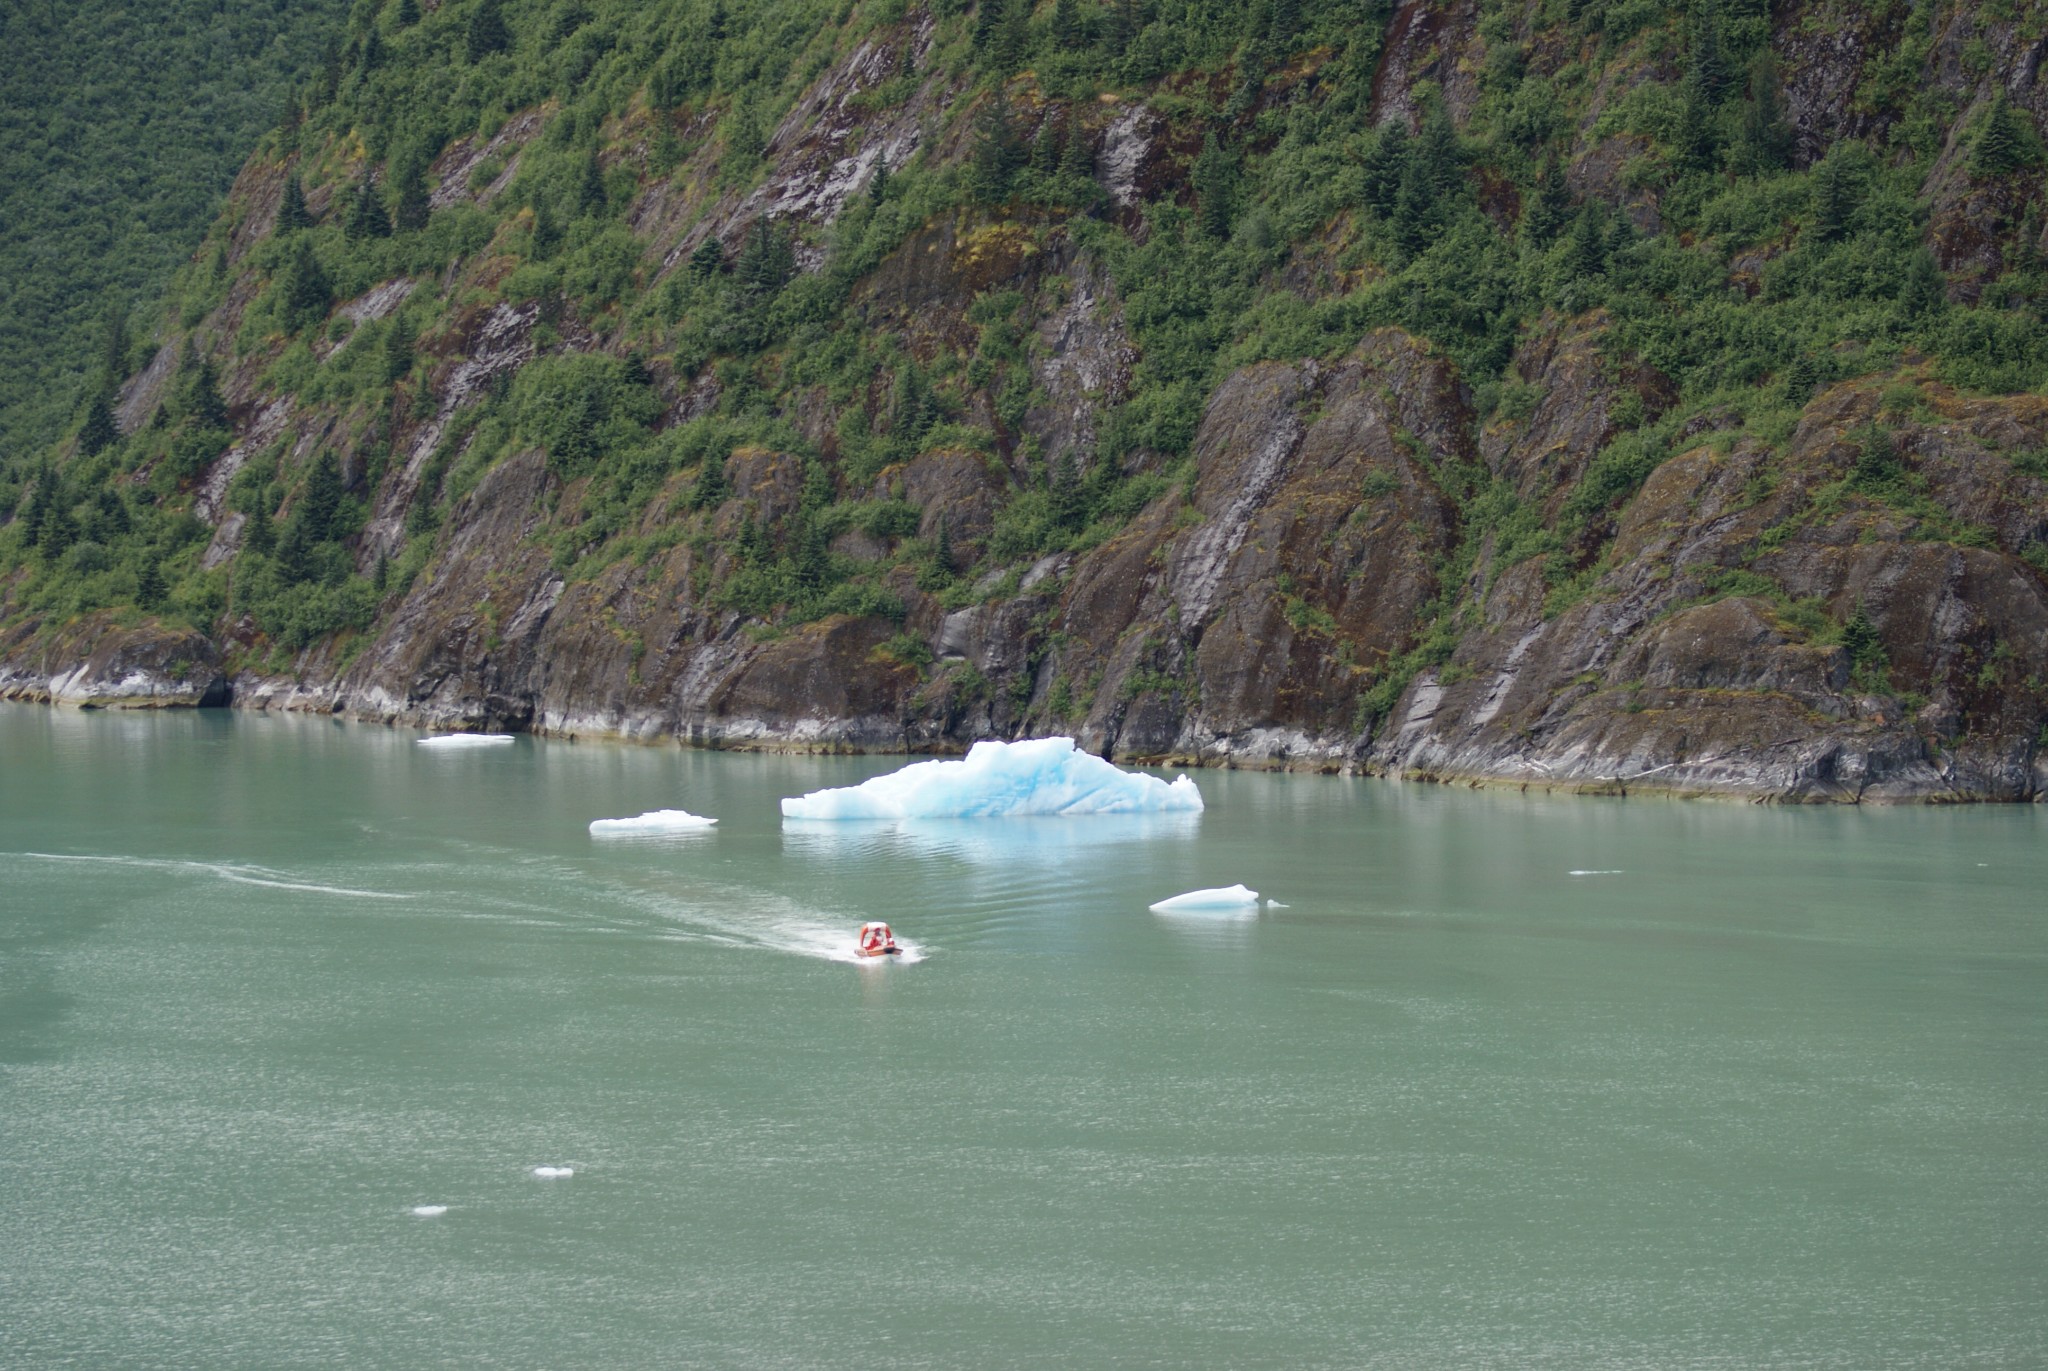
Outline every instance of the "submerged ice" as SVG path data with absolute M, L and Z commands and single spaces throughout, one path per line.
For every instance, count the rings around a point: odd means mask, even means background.
M 852 787 L 832 788 L 781 800 L 785 818 L 837 820 L 967 818 L 1036 815 L 1080 815 L 1201 811 L 1204 802 L 1193 780 L 1183 774 L 1170 784 L 1156 777 L 1127 771 L 1077 749 L 1071 738 L 1053 737 L 1006 743 L 992 740 L 974 744 L 965 759 L 918 762 Z

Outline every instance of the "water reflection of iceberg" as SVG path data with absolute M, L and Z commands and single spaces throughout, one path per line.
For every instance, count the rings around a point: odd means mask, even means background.
M 838 860 L 870 855 L 949 857 L 987 866 L 1029 863 L 1060 864 L 1077 855 L 1119 845 L 1171 841 L 1191 842 L 1199 836 L 1200 813 L 1191 811 L 1064 817 L 1015 817 L 999 819 L 785 820 L 782 827 L 785 846 L 795 853 Z

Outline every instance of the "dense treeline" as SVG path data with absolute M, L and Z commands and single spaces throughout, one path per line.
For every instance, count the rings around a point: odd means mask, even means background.
M 105 370 L 125 377 L 148 330 L 171 270 L 201 237 L 256 136 L 275 119 L 286 87 L 315 65 L 346 11 L 345 0 L 160 0 L 145 4 L 15 0 L 0 10 L 0 238 L 0 454 L 25 454 L 48 443 L 89 404 Z
M 1525 415 L 1537 398 L 1509 366 L 1517 341 L 1542 320 L 1604 308 L 1613 365 L 1654 369 L 1680 396 L 1664 414 L 1631 413 L 1558 525 L 1520 507 L 1480 471 L 1442 473 L 1473 525 L 1497 531 L 1496 557 L 1551 556 L 1557 594 L 1585 581 L 1574 533 L 1640 484 L 1693 415 L 1717 406 L 1759 434 L 1782 433 L 1817 386 L 1922 352 L 1958 387 L 2036 389 L 2048 375 L 2039 256 L 2041 143 L 2030 120 L 1998 95 L 1960 130 L 1965 175 L 2009 205 L 2004 273 L 1959 304 L 1927 245 L 1923 186 L 1965 103 L 1911 77 L 1927 54 L 1921 37 L 1868 69 L 1855 99 L 1883 116 L 1886 140 L 1795 148 L 1763 0 L 1483 2 L 1476 95 L 1459 118 L 1433 81 L 1417 87 L 1412 117 L 1374 118 L 1372 88 L 1393 7 L 1383 0 L 938 1 L 927 53 L 858 98 L 877 123 L 933 88 L 932 134 L 904 166 L 881 165 L 831 224 L 756 219 L 731 243 L 707 237 L 672 271 L 632 217 L 648 189 L 673 180 L 714 199 L 775 174 L 774 130 L 838 55 L 918 21 L 901 0 L 671 0 L 355 2 L 339 46 L 307 75 L 258 152 L 290 168 L 274 232 L 230 272 L 222 223 L 175 285 L 172 331 L 220 306 L 237 271 L 257 285 L 224 358 L 188 355 L 168 402 L 144 430 L 122 437 L 90 396 L 62 458 L 16 459 L 0 476 L 0 508 L 21 505 L 0 556 L 29 570 L 18 601 L 49 614 L 131 603 L 210 626 L 228 605 L 231 568 L 200 570 L 191 485 L 230 440 L 218 391 L 221 365 L 260 366 L 262 388 L 344 416 L 359 468 L 344 487 L 334 453 L 260 452 L 236 477 L 227 506 L 248 519 L 233 595 L 277 645 L 296 647 L 371 618 L 424 564 L 446 512 L 500 456 L 537 445 L 562 479 L 589 479 L 572 516 L 548 530 L 558 565 L 574 575 L 692 538 L 708 545 L 730 455 L 756 445 L 799 455 L 806 473 L 801 507 L 771 527 L 747 514 L 714 601 L 767 619 L 901 611 L 880 564 L 833 555 L 832 538 L 858 525 L 941 596 L 966 597 L 971 575 L 1102 538 L 1177 480 L 1205 398 L 1229 369 L 1260 359 L 1340 354 L 1382 324 L 1407 328 L 1455 359 L 1486 417 Z M 913 233 L 951 211 L 1037 235 L 1058 230 L 1108 264 L 1139 354 L 1128 397 L 1104 418 L 1095 449 L 1048 460 L 1025 430 L 1034 391 L 1023 296 L 994 290 L 971 302 L 972 350 L 933 350 L 865 325 L 856 287 Z M 395 556 L 369 568 L 350 554 L 406 425 L 435 412 L 433 343 L 492 298 L 539 308 L 539 360 L 451 416 Z M 917 510 L 869 492 L 887 465 L 939 445 L 1004 454 L 1032 471 L 978 549 L 915 537 Z M 1108 205 L 1098 168 L 1104 95 L 1141 94 L 1185 153 L 1132 219 Z M 546 114 L 537 138 L 464 164 L 465 195 L 432 209 L 429 173 L 456 141 L 483 146 L 527 110 Z M 656 374 L 716 380 L 716 411 L 666 426 Z M 1612 135 L 1636 149 L 1614 186 L 1589 194 L 1573 149 Z M 389 317 L 356 325 L 332 308 L 396 277 L 417 287 Z M 791 414 L 798 393 L 825 394 L 838 418 L 829 450 L 804 439 Z M 647 531 L 649 502 L 684 472 L 692 491 Z

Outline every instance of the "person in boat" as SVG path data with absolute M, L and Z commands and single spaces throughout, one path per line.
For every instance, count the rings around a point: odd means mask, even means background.
M 881 922 L 871 922 L 863 925 L 859 933 L 858 948 L 861 955 L 871 957 L 901 955 L 901 950 L 898 946 L 888 925 Z

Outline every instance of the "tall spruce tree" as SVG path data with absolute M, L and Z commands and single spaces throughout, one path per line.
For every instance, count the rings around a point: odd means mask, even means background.
M 2022 169 L 2034 162 L 2032 141 L 2009 101 L 2004 87 L 2000 86 L 1995 93 L 1990 107 L 1974 134 L 1968 165 L 1972 174 L 1981 177 L 2000 177 Z
M 1848 158 L 1838 147 L 1814 167 L 1810 190 L 1812 228 L 1817 240 L 1824 242 L 1833 241 L 1845 235 L 1858 205 L 1860 189 Z
M 323 449 L 316 458 L 307 479 L 305 488 L 293 513 L 293 525 L 303 525 L 308 538 L 315 542 L 327 541 L 339 535 L 336 518 L 344 493 L 339 467 L 331 450 Z
M 113 413 L 111 389 L 103 382 L 93 386 L 86 405 L 84 417 L 77 438 L 77 450 L 82 457 L 96 455 L 118 441 L 119 435 Z
M 306 202 L 300 178 L 295 172 L 286 179 L 275 224 L 275 234 L 282 235 L 311 227 L 313 221 Z
M 1013 122 L 1007 91 L 999 88 L 975 115 L 971 141 L 970 186 L 977 201 L 984 204 L 999 204 L 1008 198 L 1013 178 L 1024 162 L 1025 152 Z
M 468 61 L 474 64 L 493 54 L 507 51 L 511 45 L 511 36 L 504 17 L 500 0 L 482 0 L 472 12 L 465 35 L 465 48 Z
M 392 224 L 370 176 L 365 176 L 359 184 L 344 230 L 345 236 L 351 240 L 360 241 L 391 236 Z
M 1735 170 L 1742 174 L 1757 174 L 1781 169 L 1789 164 L 1792 147 L 1792 132 L 1786 118 L 1781 84 L 1774 60 L 1767 49 L 1759 53 L 1751 65 L 1748 78 L 1748 98 L 1744 105 L 1734 153 Z
M 1365 155 L 1362 171 L 1363 194 L 1366 205 L 1382 218 L 1393 212 L 1412 155 L 1409 132 L 1404 121 L 1397 117 L 1381 125 Z
M 1213 239 L 1220 240 L 1227 238 L 1231 228 L 1236 177 L 1234 160 L 1223 149 L 1212 131 L 1208 135 L 1192 169 L 1191 181 L 1198 198 L 1199 222 L 1204 233 Z
M 415 232 L 427 226 L 431 212 L 431 204 L 426 182 L 426 156 L 416 149 L 410 149 L 396 160 L 392 175 L 396 198 L 394 225 L 401 232 Z

